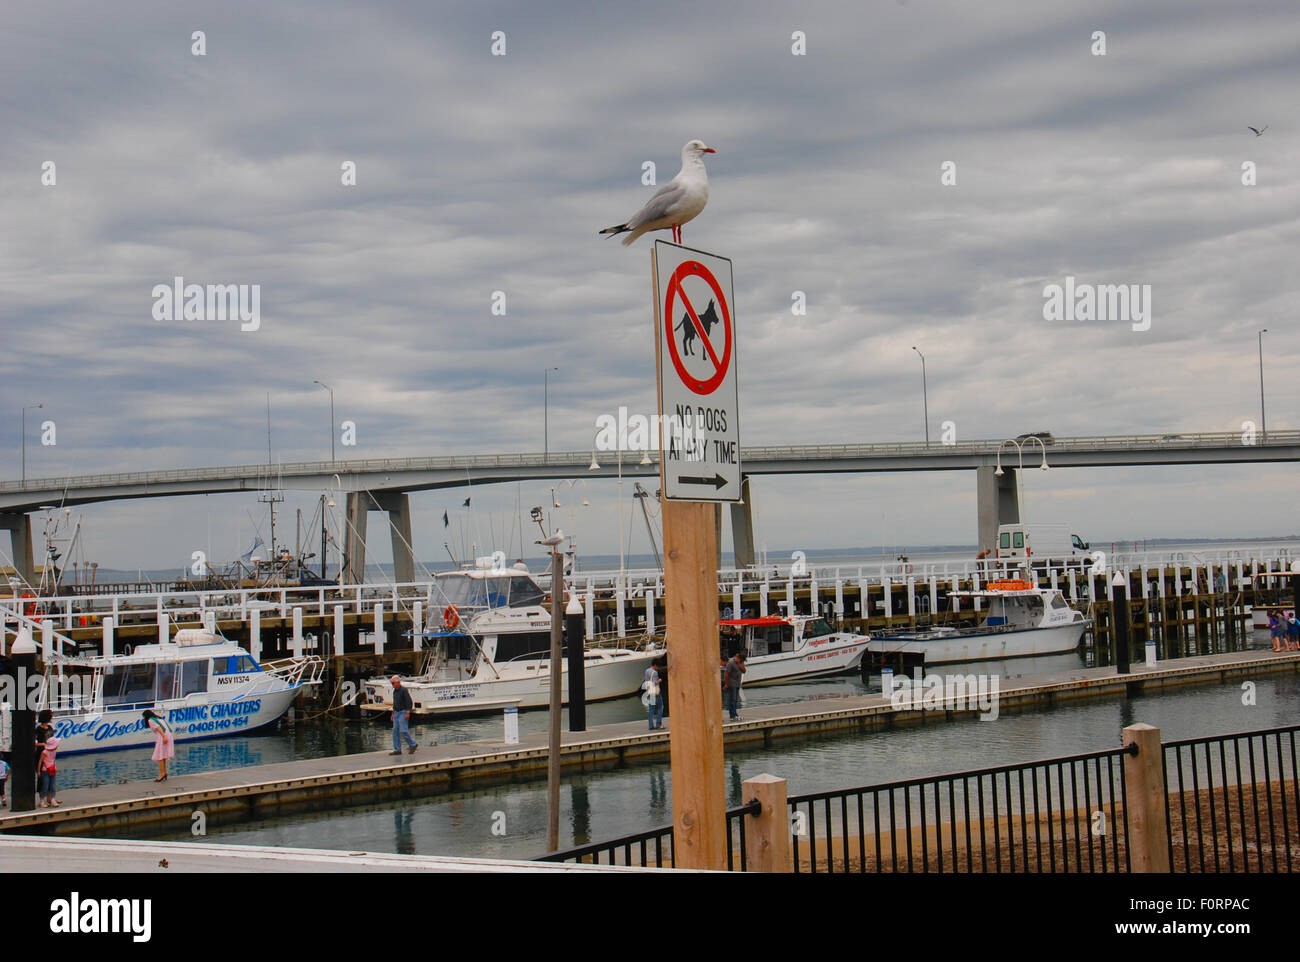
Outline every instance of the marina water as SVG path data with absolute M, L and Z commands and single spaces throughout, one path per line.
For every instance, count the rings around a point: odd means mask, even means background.
M 850 787 L 1097 750 L 1120 745 L 1120 729 L 1139 720 L 1161 728 L 1166 740 L 1267 728 L 1292 723 L 1300 682 L 1294 675 L 1270 675 L 1255 680 L 1254 704 L 1244 704 L 1242 682 L 1196 685 L 1127 697 L 1072 702 L 1048 709 L 1003 714 L 991 722 L 973 719 L 865 733 L 839 734 L 780 743 L 772 748 L 727 749 L 724 766 L 728 807 L 741 804 L 741 782 L 764 771 L 788 779 L 791 794 Z M 256 820 L 239 825 L 213 827 L 199 840 L 187 832 L 152 835 L 148 838 L 466 857 L 528 858 L 544 853 L 546 832 L 546 782 L 530 781 L 413 799 Z M 670 767 L 667 760 L 596 773 L 565 774 L 562 784 L 561 848 L 635 832 L 672 822 Z M 172 769 L 177 774 L 347 754 L 389 750 L 390 726 L 364 721 L 338 722 L 300 717 L 272 733 L 179 745 Z M 149 779 L 155 768 L 144 751 L 73 757 L 60 764 L 61 788 Z M 880 690 L 877 676 L 868 688 L 857 675 L 746 690 L 747 706 L 800 702 L 830 709 L 838 699 Z M 945 668 L 944 673 L 998 673 L 1005 689 L 1023 677 L 1066 672 L 1086 666 L 1081 653 Z M 502 719 L 496 716 L 437 720 L 413 727 L 422 744 L 502 737 Z M 646 718 L 638 698 L 588 705 L 588 727 Z M 522 732 L 546 730 L 546 711 L 520 713 Z M 1267 634 L 1256 633 L 1249 646 L 1260 651 L 1270 648 Z

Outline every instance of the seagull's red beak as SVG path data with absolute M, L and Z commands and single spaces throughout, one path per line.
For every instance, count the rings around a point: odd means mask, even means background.
M 712 148 L 706 147 L 703 152 L 713 154 L 711 153 L 716 153 L 716 150 Z

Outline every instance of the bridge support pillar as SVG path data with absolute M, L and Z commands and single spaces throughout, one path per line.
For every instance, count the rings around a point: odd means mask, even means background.
M 749 475 L 743 475 L 741 481 L 741 502 L 730 505 L 734 562 L 735 567 L 742 568 L 753 566 L 756 562 L 754 542 L 751 487 Z
M 347 529 L 345 536 L 345 549 L 347 563 L 340 580 L 344 583 L 361 583 L 365 582 L 366 544 L 369 511 L 382 511 L 387 514 L 394 562 L 394 575 L 397 582 L 414 582 L 414 554 L 411 539 L 409 497 L 405 492 L 390 491 L 373 494 L 366 492 L 352 492 L 347 495 L 346 509 Z
M 345 565 L 340 574 L 340 582 L 355 584 L 365 582 L 365 548 L 370 497 L 367 492 L 353 492 L 347 494 L 345 518 L 346 528 L 344 541 Z
M 415 581 L 414 558 L 410 519 L 409 496 L 406 492 L 382 492 L 374 498 L 379 508 L 387 512 L 394 567 L 395 581 L 399 583 Z
M 10 534 L 11 552 L 17 575 L 29 585 L 36 585 L 36 576 L 30 515 L 20 512 L 14 513 L 0 513 L 0 530 L 7 530 Z
M 977 468 L 978 539 L 980 549 L 992 551 L 997 547 L 998 525 L 1019 523 L 1020 518 L 1017 488 L 1017 469 L 1003 466 L 1003 476 L 996 476 L 994 466 L 984 465 Z

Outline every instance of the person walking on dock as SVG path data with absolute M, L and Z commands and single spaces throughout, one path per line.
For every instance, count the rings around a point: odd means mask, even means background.
M 645 671 L 643 687 L 646 693 L 646 702 L 649 712 L 649 730 L 662 729 L 663 700 L 661 692 L 660 674 L 653 663 Z
M 159 768 L 159 774 L 155 781 L 160 782 L 167 779 L 167 760 L 174 757 L 174 741 L 171 731 L 164 721 L 153 710 L 144 710 L 143 715 L 146 726 L 155 733 L 155 745 L 151 759 L 157 763 Z
M 6 785 L 9 774 L 9 767 L 7 762 L 2 758 L 0 758 L 0 807 L 6 803 Z
M 1275 653 L 1284 651 L 1283 644 L 1283 638 L 1286 632 L 1286 625 L 1279 614 L 1271 611 L 1268 616 L 1270 636 L 1272 643 L 1272 649 Z
M 400 755 L 403 739 L 409 744 L 408 753 L 414 754 L 418 744 L 409 732 L 409 718 L 413 702 L 410 692 L 401 685 L 401 679 L 394 675 L 391 680 L 393 688 L 393 750 L 389 755 Z
M 1294 612 L 1288 612 L 1286 619 L 1287 640 L 1286 651 L 1293 651 L 1300 650 L 1300 624 L 1297 620 Z
M 724 683 L 726 699 L 726 705 L 731 720 L 739 720 L 738 710 L 742 676 L 747 670 L 744 663 L 745 655 L 743 650 L 737 652 L 727 663 L 724 676 Z

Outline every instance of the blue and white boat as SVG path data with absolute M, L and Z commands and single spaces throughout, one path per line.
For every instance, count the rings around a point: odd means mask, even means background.
M 315 655 L 260 665 L 247 650 L 207 629 L 181 629 L 166 643 L 139 645 L 130 654 L 60 657 L 47 669 L 44 704 L 52 711 L 55 734 L 62 740 L 59 751 L 64 754 L 153 746 L 155 736 L 141 716 L 147 708 L 166 720 L 177 743 L 251 732 L 280 720 L 303 688 L 319 683 L 325 662 Z

